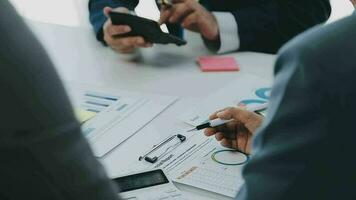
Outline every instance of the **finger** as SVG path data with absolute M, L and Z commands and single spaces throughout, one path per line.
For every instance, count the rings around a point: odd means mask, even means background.
M 172 9 L 172 13 L 169 19 L 170 24 L 171 23 L 175 23 L 180 21 L 180 19 L 183 19 L 191 13 L 194 12 L 194 8 L 192 7 L 187 6 L 187 4 L 179 3 L 181 4 L 175 4 Z
M 244 134 L 238 134 L 237 137 L 236 141 L 237 143 L 237 149 L 242 151 L 244 152 L 246 151 L 247 141 L 248 141 L 247 138 L 247 136 L 248 138 L 247 133 L 242 133 Z
M 238 147 L 236 140 L 231 140 L 231 148 L 233 148 L 239 150 Z
M 139 47 L 141 47 L 146 48 L 151 47 L 154 45 L 152 43 L 146 42 L 144 44 Z
M 109 45 L 113 48 L 118 49 L 116 50 L 120 50 L 128 48 L 134 48 L 135 46 L 135 44 L 131 38 L 132 37 L 128 37 L 124 38 L 112 38 L 112 39 L 108 41 L 108 45 Z
M 140 47 L 145 45 L 145 41 L 143 37 L 139 36 L 135 36 L 137 37 L 132 37 L 130 38 L 132 43 L 137 47 Z
M 245 153 L 250 154 L 251 153 L 252 143 L 252 136 L 250 135 L 249 134 L 248 139 L 246 144 Z
M 185 2 L 188 0 L 172 0 L 172 3 L 175 4 Z
M 238 131 L 239 131 L 240 126 L 237 126 L 240 124 L 237 122 L 234 121 L 224 124 L 214 127 L 212 128 L 214 128 L 216 132 L 223 132 L 227 134 L 234 133 Z
M 162 10 L 160 15 L 159 24 L 163 24 L 167 22 L 171 15 L 172 14 L 171 9 L 164 9 L 166 10 Z
M 215 135 L 215 139 L 218 141 L 220 141 L 224 139 L 224 137 L 223 133 L 219 132 L 218 131 Z
M 220 143 L 221 145 L 228 148 L 232 148 L 232 141 L 227 139 L 222 139 Z
M 119 43 L 117 44 L 124 46 L 128 46 L 139 47 L 139 46 L 144 44 L 145 42 L 143 38 L 144 37 L 137 36 L 135 37 L 128 37 L 119 39 Z
M 183 24 L 181 25 L 185 28 L 188 28 L 192 26 L 198 22 L 199 17 L 198 13 L 194 12 L 192 13 L 185 18 L 184 19 L 181 24 Z
M 130 32 L 131 30 L 130 26 L 124 25 L 110 25 L 105 29 L 107 29 L 107 33 L 111 35 L 111 36 L 115 36 L 124 34 Z
M 124 54 L 129 54 L 134 52 L 135 48 L 133 47 L 128 47 L 124 48 L 117 48 L 119 49 L 112 48 L 119 53 Z
M 112 8 L 108 7 L 104 7 L 103 12 L 106 17 L 109 18 L 109 14 L 112 10 Z
M 230 107 L 222 109 L 221 109 L 215 112 L 209 116 L 209 119 L 212 120 L 218 118 L 217 116 L 217 112 L 218 113 L 230 108 Z
M 115 41 L 109 44 L 111 47 L 119 51 L 123 51 L 127 49 L 131 49 L 135 48 L 135 45 L 133 44 L 124 43 L 126 42 L 121 40 L 119 41 Z
M 237 121 L 239 121 L 244 124 L 250 122 L 251 119 L 255 119 L 257 114 L 256 114 L 253 112 L 239 108 L 229 108 L 219 113 L 217 113 L 217 116 L 222 119 L 234 119 Z
M 113 25 L 112 24 L 110 17 L 105 23 L 104 22 L 103 29 L 104 39 L 108 44 L 111 39 L 112 39 L 110 34 L 108 32 L 108 27 Z
M 129 13 L 130 12 L 127 8 L 123 7 L 118 7 L 111 10 L 113 11 L 123 13 Z
M 104 7 L 103 12 L 106 17 L 109 18 L 109 13 L 113 11 L 118 12 L 125 13 L 129 13 L 129 10 L 127 8 L 123 7 L 119 7 L 112 9 L 114 8 L 108 7 Z
M 238 131 L 234 129 L 230 129 L 228 130 L 223 132 L 224 138 L 232 140 L 236 140 L 238 132 L 235 131 Z
M 211 136 L 215 134 L 217 132 L 216 129 L 212 128 L 208 128 L 204 130 L 204 134 L 207 136 Z

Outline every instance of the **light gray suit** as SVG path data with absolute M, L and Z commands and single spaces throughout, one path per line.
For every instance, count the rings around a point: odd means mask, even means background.
M 11 6 L 6 0 L 0 0 L 0 90 L 1 94 L 0 101 L 1 108 L 0 119 L 0 200 L 22 200 L 26 199 L 35 200 L 117 200 L 116 188 L 110 182 L 101 166 L 93 156 L 86 141 L 81 134 L 79 125 L 74 116 L 67 97 L 58 77 L 52 65 L 44 51 L 35 38 L 22 21 Z
M 287 200 L 356 199 L 356 109 L 356 15 L 327 26 L 317 27 L 299 36 L 284 47 L 281 51 L 275 67 L 275 81 L 270 101 L 271 105 L 262 129 L 257 134 L 253 146 L 254 150 L 250 161 L 242 171 L 246 182 L 236 199 L 241 200 L 258 200 L 262 199 Z

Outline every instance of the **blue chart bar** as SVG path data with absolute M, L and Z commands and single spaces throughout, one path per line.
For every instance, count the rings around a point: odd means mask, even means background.
M 255 91 L 255 94 L 257 98 L 253 99 L 249 99 L 243 100 L 240 102 L 239 101 L 239 105 L 245 105 L 245 106 L 253 104 L 262 104 L 267 103 L 268 99 L 270 98 L 270 94 L 271 88 L 260 88 Z
M 247 106 L 245 105 L 256 104 L 262 104 L 267 102 L 266 100 L 254 99 L 247 99 L 249 100 L 244 100 L 239 103 L 240 106 L 241 104 Z
M 98 98 L 99 99 L 103 99 L 107 100 L 114 101 L 114 102 L 118 100 L 119 98 L 114 96 L 103 94 L 98 93 L 94 92 L 86 92 L 84 95 L 88 97 Z
M 270 94 L 271 88 L 261 88 L 257 90 L 256 89 L 255 95 L 260 98 L 267 100 L 270 98 Z
M 100 111 L 94 109 L 88 108 L 85 110 L 92 112 L 99 113 Z
M 84 103 L 89 104 L 90 104 L 98 106 L 108 107 L 110 105 L 108 104 L 100 103 L 91 101 L 87 101 Z
M 102 93 L 94 92 L 92 91 L 88 91 L 83 94 L 84 98 L 83 105 L 83 107 L 88 111 L 99 113 L 100 112 L 119 100 L 119 97 Z

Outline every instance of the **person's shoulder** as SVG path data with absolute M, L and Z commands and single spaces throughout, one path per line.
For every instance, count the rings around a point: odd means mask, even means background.
M 334 91 L 338 90 L 340 92 L 348 90 L 355 85 L 352 82 L 356 73 L 355 61 L 356 53 L 356 44 L 355 40 L 356 34 L 356 14 L 328 25 L 320 25 L 296 37 L 282 48 L 279 53 L 275 69 L 276 76 L 287 73 L 293 73 L 303 79 L 304 84 L 309 84 L 309 87 L 321 88 L 327 88 Z
M 343 56 L 350 63 L 356 56 L 356 42 L 352 42 L 356 40 L 356 15 L 353 15 L 327 25 L 319 25 L 297 36 L 283 47 L 281 49 L 278 54 L 281 59 L 285 57 L 292 57 L 297 58 L 301 62 L 309 62 L 321 64 L 328 64 L 342 60 Z

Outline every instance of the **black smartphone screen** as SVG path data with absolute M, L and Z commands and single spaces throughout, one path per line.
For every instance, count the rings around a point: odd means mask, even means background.
M 109 15 L 111 20 L 114 25 L 126 25 L 130 26 L 131 30 L 132 31 L 128 33 L 123 35 L 124 36 L 141 36 L 148 42 L 152 43 L 167 44 L 172 43 L 178 45 L 178 46 L 187 44 L 186 43 L 186 41 L 180 38 L 170 34 L 166 33 L 165 33 L 160 29 L 159 24 L 155 21 L 137 16 L 126 13 L 111 12 Z
M 126 176 L 117 178 L 112 180 L 118 185 L 119 189 L 120 187 L 120 192 L 125 192 L 149 187 L 163 184 L 170 183 L 169 182 L 162 170 L 155 170 L 153 171 L 145 172 Z

